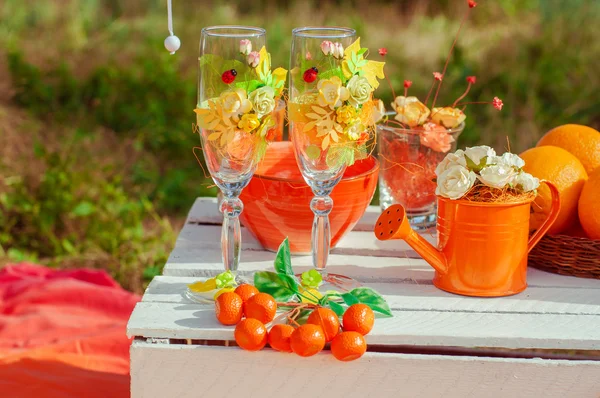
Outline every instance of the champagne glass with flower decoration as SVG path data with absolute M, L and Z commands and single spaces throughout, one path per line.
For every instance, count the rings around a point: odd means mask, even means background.
M 202 29 L 201 35 L 199 65 L 198 102 L 195 111 L 197 118 L 196 131 L 200 134 L 206 164 L 213 180 L 220 190 L 223 196 L 219 206 L 224 217 L 221 236 L 222 256 L 225 269 L 235 274 L 239 265 L 241 249 L 241 236 L 239 216 L 244 207 L 239 197 L 242 190 L 249 182 L 266 150 L 269 134 L 275 124 L 273 113 L 284 88 L 287 71 L 281 67 L 271 71 L 271 59 L 265 48 L 266 31 L 262 28 L 239 26 L 215 26 Z
M 436 168 L 449 152 L 456 150 L 457 140 L 464 128 L 466 116 L 464 110 L 466 105 L 476 103 L 489 103 L 499 110 L 503 107 L 502 101 L 496 97 L 490 102 L 462 102 L 476 82 L 476 76 L 466 76 L 467 87 L 464 93 L 449 106 L 436 106 L 441 87 L 446 78 L 447 67 L 459 34 L 471 11 L 478 4 L 472 0 L 466 0 L 464 15 L 442 72 L 434 72 L 429 91 L 422 103 L 417 97 L 407 95 L 413 81 L 404 80 L 404 94 L 397 97 L 390 83 L 394 100 L 391 104 L 394 112 L 378 126 L 378 150 L 381 172 L 379 181 L 380 203 L 383 210 L 394 204 L 401 204 L 405 209 L 407 217 L 412 228 L 418 231 L 425 231 L 436 225 Z M 378 53 L 384 58 L 387 53 L 387 49 L 381 48 Z
M 320 272 L 323 282 L 339 286 L 356 284 L 349 277 L 325 273 L 330 247 L 330 229 L 328 216 L 334 205 L 329 195 L 341 178 L 347 166 L 368 155 L 370 142 L 375 132 L 375 123 L 382 115 L 382 102 L 373 99 L 373 91 L 379 86 L 378 79 L 383 78 L 383 62 L 367 61 L 368 49 L 360 47 L 360 39 L 355 39 L 355 31 L 349 28 L 327 27 L 306 27 L 294 29 L 291 50 L 289 99 L 288 104 L 288 118 L 290 122 L 290 134 L 299 168 L 305 180 L 315 195 L 310 204 L 314 217 L 312 228 L 312 254 L 314 267 Z

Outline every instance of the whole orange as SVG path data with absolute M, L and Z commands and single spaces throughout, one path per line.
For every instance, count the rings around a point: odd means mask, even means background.
M 259 293 L 250 297 L 244 304 L 244 313 L 247 318 L 254 318 L 266 324 L 272 321 L 275 316 L 277 308 L 277 304 L 274 298 L 270 295 L 266 293 Z
M 225 292 L 217 297 L 215 301 L 215 314 L 218 321 L 225 325 L 235 325 L 242 319 L 243 311 L 243 302 L 240 296 L 233 292 Z
M 538 141 L 537 146 L 555 146 L 566 150 L 579 159 L 588 174 L 592 172 L 600 166 L 600 132 L 590 127 L 576 124 L 567 124 L 554 128 L 547 133 Z
M 237 324 L 234 333 L 234 337 L 236 342 L 242 349 L 250 351 L 257 351 L 263 348 L 267 342 L 267 330 L 264 324 L 256 319 L 246 318 Z
M 366 351 L 367 347 L 365 339 L 362 334 L 352 331 L 345 331 L 336 336 L 331 343 L 331 351 L 335 358 L 341 361 L 351 361 L 360 358 Z
M 240 284 L 234 291 L 235 293 L 239 295 L 242 299 L 244 303 L 251 297 L 259 293 L 258 289 L 254 286 L 249 284 Z
M 371 308 L 365 304 L 354 304 L 345 311 L 343 318 L 343 331 L 354 331 L 364 335 L 368 334 L 372 330 L 374 323 L 374 314 Z
M 308 357 L 314 355 L 323 350 L 326 342 L 325 339 L 325 334 L 320 326 L 312 324 L 304 324 L 297 328 L 291 335 L 290 340 L 292 351 L 298 355 L 304 357 Z
M 579 220 L 582 227 L 588 237 L 592 239 L 600 239 L 600 169 L 598 169 L 589 176 L 589 180 L 585 183 L 579 200 L 578 207 Z
M 268 342 L 271 347 L 272 348 L 278 351 L 285 352 L 292 352 L 291 346 L 291 342 L 290 338 L 295 329 L 295 328 L 290 325 L 284 324 L 277 324 L 272 327 L 268 334 Z
M 306 323 L 311 324 L 317 325 L 321 326 L 325 334 L 326 342 L 330 342 L 339 332 L 340 324 L 338 316 L 331 309 L 319 307 L 314 310 L 309 316 Z
M 561 209 L 555 222 L 548 231 L 549 234 L 558 234 L 568 229 L 576 223 L 577 217 L 577 205 L 581 191 L 588 177 L 583 165 L 576 157 L 564 149 L 553 146 L 540 146 L 525 151 L 520 156 L 525 162 L 523 170 L 542 180 L 547 180 L 554 184 L 560 193 Z M 538 195 L 531 207 L 530 229 L 537 230 L 546 219 L 551 207 L 552 199 L 550 189 L 542 183 L 538 189 Z

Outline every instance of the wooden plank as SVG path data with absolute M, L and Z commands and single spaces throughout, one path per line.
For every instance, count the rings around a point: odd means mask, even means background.
M 234 347 L 222 347 L 148 344 L 143 342 L 133 342 L 131 349 L 131 392 L 133 398 L 191 397 L 218 397 L 303 398 L 309 395 L 332 398 L 395 397 L 442 397 L 446 398 L 487 397 L 543 397 L 548 398 L 579 397 L 597 397 L 600 390 L 600 362 L 529 359 L 458 357 L 435 355 L 393 354 L 368 352 L 360 360 L 344 363 L 337 362 L 329 352 L 323 352 L 307 359 L 290 354 L 284 354 L 267 349 L 257 352 L 247 352 Z
M 405 256 L 413 258 L 421 257 L 413 251 L 403 240 L 389 241 L 381 241 L 377 240 L 372 231 L 351 231 L 339 241 L 335 248 L 330 252 L 337 254 L 354 255 L 368 255 L 376 257 L 382 257 Z M 220 247 L 221 231 L 221 227 L 216 225 L 205 225 L 186 223 L 178 236 L 175 247 L 180 248 L 192 247 L 202 249 Z M 242 251 L 255 250 L 264 250 L 260 244 L 256 239 L 247 229 L 242 227 L 241 229 L 242 237 Z M 425 235 L 424 238 L 431 243 L 436 245 L 436 235 Z
M 218 211 L 217 198 L 211 197 L 198 197 L 196 200 L 187 216 L 186 223 L 221 225 L 222 221 L 222 214 Z M 380 206 L 369 206 L 361 218 L 356 225 L 353 230 L 358 231 L 372 231 L 376 220 L 382 212 Z
M 333 254 L 329 256 L 328 267 L 330 272 L 343 274 L 364 282 L 402 282 L 406 281 L 422 284 L 430 284 L 433 277 L 433 270 L 424 260 L 402 257 L 375 257 L 369 256 Z M 208 249 L 201 249 L 188 246 L 184 247 L 176 247 L 171 254 L 163 271 L 164 275 L 202 277 L 214 276 L 223 270 L 220 250 L 216 248 Z M 600 280 L 564 276 L 528 268 L 528 282 L 530 287 L 562 287 L 600 289 Z M 273 269 L 274 254 L 266 251 L 243 251 L 239 272 L 243 275 L 249 276 L 256 271 Z M 308 256 L 293 256 L 292 263 L 296 272 L 304 272 L 312 267 L 312 258 Z
M 383 295 L 391 308 L 399 310 L 501 313 L 546 314 L 600 315 L 600 302 L 597 289 L 549 288 L 539 288 L 531 287 L 521 294 L 493 299 L 459 296 L 442 291 L 431 285 L 424 285 L 405 283 L 369 283 L 368 285 Z M 198 280 L 199 278 L 159 276 L 154 278 L 148 287 L 143 297 L 143 301 L 148 302 L 182 303 L 191 303 L 183 294 L 187 285 Z
M 370 344 L 395 345 L 475 347 L 523 349 L 600 350 L 600 315 L 545 314 L 467 312 L 435 310 L 400 310 L 394 309 L 392 318 L 381 318 L 376 321 L 373 330 L 366 338 Z M 224 326 L 218 323 L 214 315 L 214 307 L 209 305 L 151 302 L 141 302 L 136 305 L 128 324 L 127 330 L 128 336 L 185 339 L 233 340 L 233 327 Z

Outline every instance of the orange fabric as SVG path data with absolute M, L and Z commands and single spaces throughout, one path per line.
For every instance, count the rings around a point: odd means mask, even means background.
M 31 264 L 10 265 L 0 270 L 0 396 L 23 397 L 129 397 L 129 349 L 130 341 L 126 336 L 126 324 L 135 304 L 141 298 L 124 290 L 104 271 L 83 269 L 69 270 L 55 270 Z

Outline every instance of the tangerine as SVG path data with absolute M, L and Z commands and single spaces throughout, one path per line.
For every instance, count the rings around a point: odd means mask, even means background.
M 259 291 L 255 286 L 248 284 L 241 284 L 235 289 L 235 293 L 237 293 L 242 299 L 244 303 L 251 297 L 259 293 Z
M 277 303 L 273 297 L 266 293 L 257 293 L 249 298 L 244 304 L 244 312 L 247 318 L 254 318 L 266 324 L 272 321 L 275 316 L 277 308 Z
M 358 303 L 351 306 L 346 310 L 343 316 L 343 331 L 354 331 L 366 336 L 372 329 L 374 324 L 374 314 L 371 308 L 365 304 Z
M 295 329 L 290 338 L 291 348 L 293 352 L 302 357 L 308 357 L 314 355 L 323 350 L 326 342 L 323 330 L 320 326 L 312 324 L 305 324 Z
M 312 324 L 321 326 L 324 332 L 325 336 L 326 342 L 330 342 L 337 335 L 339 331 L 340 325 L 339 319 L 336 313 L 330 309 L 321 307 L 319 307 L 312 312 L 309 316 L 306 323 L 308 324 Z
M 600 132 L 590 127 L 576 124 L 567 124 L 555 128 L 548 132 L 538 141 L 537 146 L 555 146 L 566 150 L 578 158 L 584 167 L 587 173 L 591 173 L 600 166 Z
M 523 170 L 537 178 L 547 180 L 554 184 L 559 191 L 561 206 L 557 219 L 547 232 L 550 234 L 557 234 L 567 230 L 575 224 L 577 219 L 577 205 L 581 191 L 588 177 L 584 167 L 576 157 L 564 149 L 553 146 L 540 146 L 525 151 L 520 156 L 525 162 Z M 538 194 L 531 207 L 530 230 L 537 230 L 544 223 L 551 208 L 552 200 L 550 189 L 542 183 L 538 189 Z
M 278 351 L 285 352 L 292 352 L 291 343 L 290 338 L 295 329 L 291 325 L 283 324 L 277 324 L 272 327 L 268 334 L 268 342 L 271 347 L 272 348 Z
M 588 237 L 592 239 L 600 239 L 600 169 L 598 169 L 591 174 L 590 173 L 589 179 L 584 186 L 579 200 L 578 207 L 579 220 L 582 227 Z
M 331 343 L 331 351 L 335 358 L 341 361 L 351 361 L 360 358 L 365 353 L 367 348 L 366 341 L 362 334 L 354 331 L 344 331 L 336 336 Z
M 242 349 L 250 351 L 257 351 L 263 348 L 267 342 L 267 330 L 264 324 L 258 320 L 251 318 L 246 318 L 237 324 L 234 333 L 234 337 L 236 342 Z
M 243 302 L 240 296 L 233 292 L 226 292 L 219 295 L 215 301 L 215 314 L 218 321 L 225 325 L 235 325 L 242 319 L 243 311 Z

